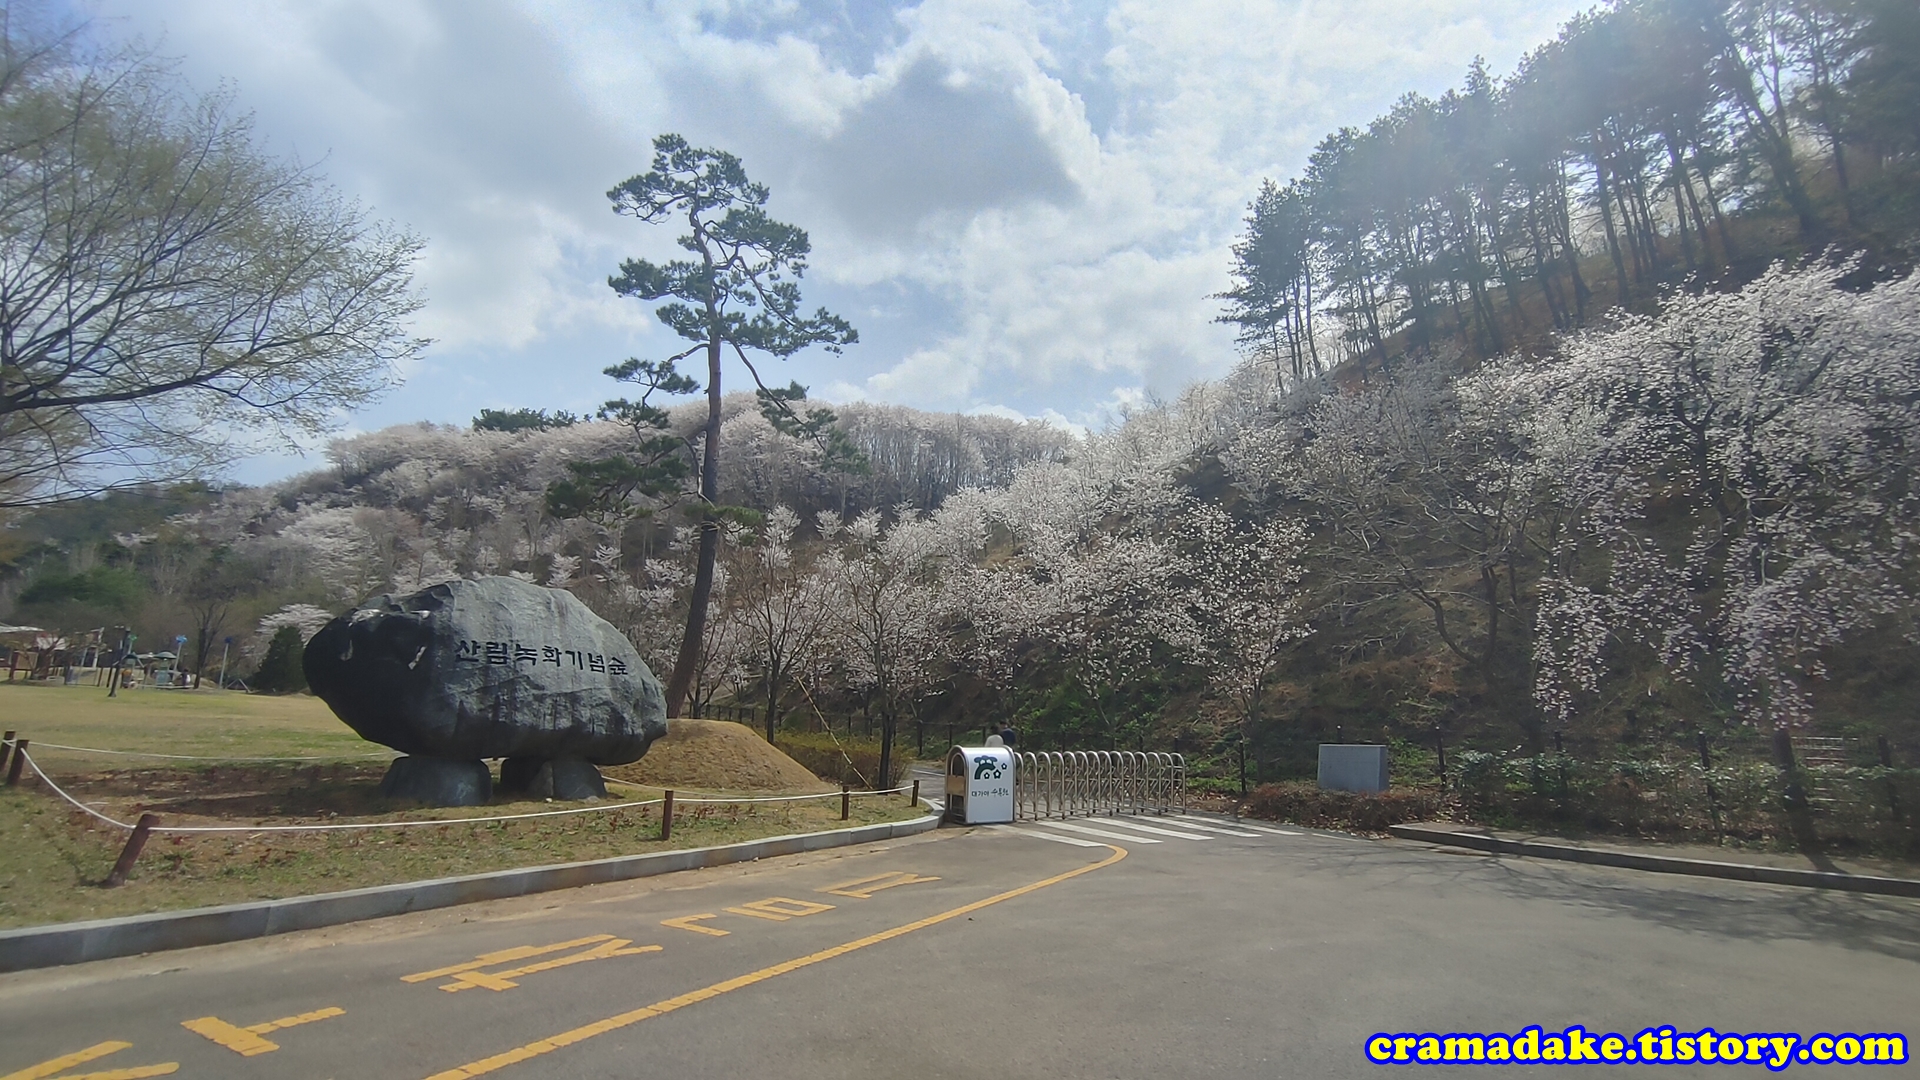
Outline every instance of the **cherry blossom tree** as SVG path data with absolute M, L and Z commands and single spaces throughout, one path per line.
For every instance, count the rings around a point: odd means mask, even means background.
M 1041 464 L 1018 470 L 1011 484 L 991 500 L 991 521 L 1011 537 L 1013 548 L 981 584 L 996 605 L 980 612 L 1004 632 L 1023 632 L 1047 649 L 1089 699 L 1100 739 L 1117 744 L 1138 721 L 1123 722 L 1117 705 L 1125 689 L 1151 663 L 1155 647 L 1181 613 L 1173 583 L 1180 573 L 1181 555 L 1166 541 L 1165 524 L 1182 503 L 1154 439 L 1145 446 L 1117 439 L 1072 465 Z
M 312 604 L 297 603 L 285 605 L 260 619 L 252 638 L 239 650 L 242 659 L 265 656 L 267 644 L 280 629 L 290 626 L 296 628 L 302 643 L 307 642 L 334 617 L 334 613 Z
M 758 683 L 765 710 L 766 737 L 770 743 L 775 739 L 786 693 L 796 678 L 810 669 L 822 655 L 834 598 L 828 597 L 825 580 L 813 572 L 812 562 L 797 551 L 799 515 L 782 505 L 770 512 L 752 542 L 735 547 L 728 562 L 730 618 L 739 625 L 741 663 Z
M 927 522 L 903 514 L 887 527 L 878 511 L 867 511 L 846 526 L 822 560 L 822 572 L 832 596 L 832 636 L 841 669 L 851 689 L 869 696 L 879 714 L 881 738 L 878 784 L 885 784 L 891 773 L 900 713 L 932 688 L 945 647 L 935 563 L 942 556 L 938 531 Z
M 1609 645 L 1632 642 L 1647 646 L 1675 673 L 1727 687 L 1743 720 L 1768 727 L 1803 723 L 1811 713 L 1810 682 L 1823 676 L 1823 652 L 1881 617 L 1912 605 L 1910 579 L 1919 505 L 1911 485 L 1920 419 L 1920 281 L 1912 276 L 1865 289 L 1847 287 L 1852 265 L 1774 268 L 1738 293 L 1674 294 L 1658 315 L 1629 318 L 1613 329 L 1572 339 L 1558 357 L 1498 365 L 1467 383 L 1479 399 L 1524 402 L 1533 414 L 1525 436 L 1574 518 L 1557 548 L 1537 618 L 1537 694 L 1543 706 L 1565 717 L 1581 692 L 1598 689 Z
M 1271 676 L 1295 643 L 1308 634 L 1300 591 L 1305 534 L 1299 521 L 1276 517 L 1248 526 L 1241 525 L 1215 503 L 1196 503 L 1187 511 L 1180 537 L 1185 554 L 1183 579 L 1184 619 L 1167 619 L 1162 633 L 1205 673 L 1210 690 L 1231 702 L 1240 718 L 1242 743 L 1250 742 L 1259 726 Z

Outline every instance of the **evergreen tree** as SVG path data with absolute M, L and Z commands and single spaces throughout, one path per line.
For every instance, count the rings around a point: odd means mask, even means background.
M 290 693 L 307 689 L 307 682 L 302 663 L 304 647 L 299 628 L 290 625 L 281 627 L 271 639 L 265 656 L 254 678 L 253 687 L 257 691 L 272 693 Z
M 639 259 L 627 260 L 609 284 L 620 294 L 647 301 L 667 301 L 654 310 L 657 317 L 692 345 L 667 360 L 651 364 L 635 361 L 609 371 L 617 378 L 639 381 L 650 388 L 682 393 L 672 365 L 695 354 L 705 354 L 708 419 L 701 432 L 698 483 L 700 541 L 685 633 L 666 691 L 668 716 L 679 716 L 699 663 L 722 525 L 730 510 L 721 503 L 719 487 L 723 357 L 731 350 L 766 391 L 747 353 L 750 349 L 783 359 L 817 343 L 835 352 L 859 339 L 848 322 L 822 308 L 812 315 L 802 314 L 800 286 L 811 244 L 806 231 L 770 218 L 765 212 L 769 189 L 749 180 L 739 160 L 727 152 L 692 147 L 677 134 L 656 137 L 651 171 L 628 179 L 608 193 L 616 211 L 651 224 L 683 219 L 689 230 L 677 243 L 694 257 L 659 264 Z M 762 406 L 779 409 L 798 428 L 817 418 L 793 415 L 786 390 L 761 396 Z M 600 477 L 576 477 L 587 484 Z

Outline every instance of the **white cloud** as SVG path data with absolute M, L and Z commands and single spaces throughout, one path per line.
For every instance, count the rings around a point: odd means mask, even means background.
M 277 144 L 317 158 L 337 184 L 430 238 L 420 277 L 429 299 L 421 329 L 442 342 L 406 392 L 382 409 L 445 410 L 427 419 L 460 421 L 481 402 L 573 407 L 604 395 L 597 368 L 630 353 L 655 354 L 666 339 L 643 305 L 617 298 L 603 284 L 623 256 L 670 254 L 672 233 L 611 215 L 604 190 L 647 165 L 649 137 L 667 129 L 735 151 L 775 192 L 773 211 L 808 228 L 816 241 L 808 298 L 851 314 L 880 311 L 866 343 L 839 359 L 801 357 L 793 372 L 828 396 L 1094 420 L 1128 392 L 1170 392 L 1231 365 L 1231 334 L 1213 321 L 1238 220 L 1262 177 L 1294 175 L 1319 137 L 1343 123 L 1364 124 L 1406 90 L 1452 86 L 1477 53 L 1502 71 L 1578 7 L 1569 0 L 1190 0 L 1179 5 L 1138 0 L 932 0 L 893 7 L 820 0 L 751 5 L 715 0 L 547 0 L 516 5 L 445 0 L 288 0 L 251 6 L 243 18 L 222 0 L 91 0 L 109 32 L 156 38 L 203 87 L 228 78 Z

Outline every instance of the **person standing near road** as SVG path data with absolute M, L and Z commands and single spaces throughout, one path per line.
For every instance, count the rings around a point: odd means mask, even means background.
M 998 733 L 1002 744 L 1009 749 L 1013 749 L 1016 744 L 1016 734 L 1014 729 L 1008 724 Z

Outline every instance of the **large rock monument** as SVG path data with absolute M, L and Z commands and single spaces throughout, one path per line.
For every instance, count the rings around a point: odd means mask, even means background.
M 484 759 L 502 757 L 501 788 L 559 800 L 605 796 L 605 785 L 594 766 L 633 763 L 667 730 L 662 688 L 626 637 L 569 593 L 500 576 L 444 583 L 404 597 L 378 596 L 331 621 L 309 641 L 302 661 L 311 690 L 362 737 L 408 754 L 394 762 L 382 784 L 383 794 L 440 805 L 475 805 L 491 798 L 492 778 Z

